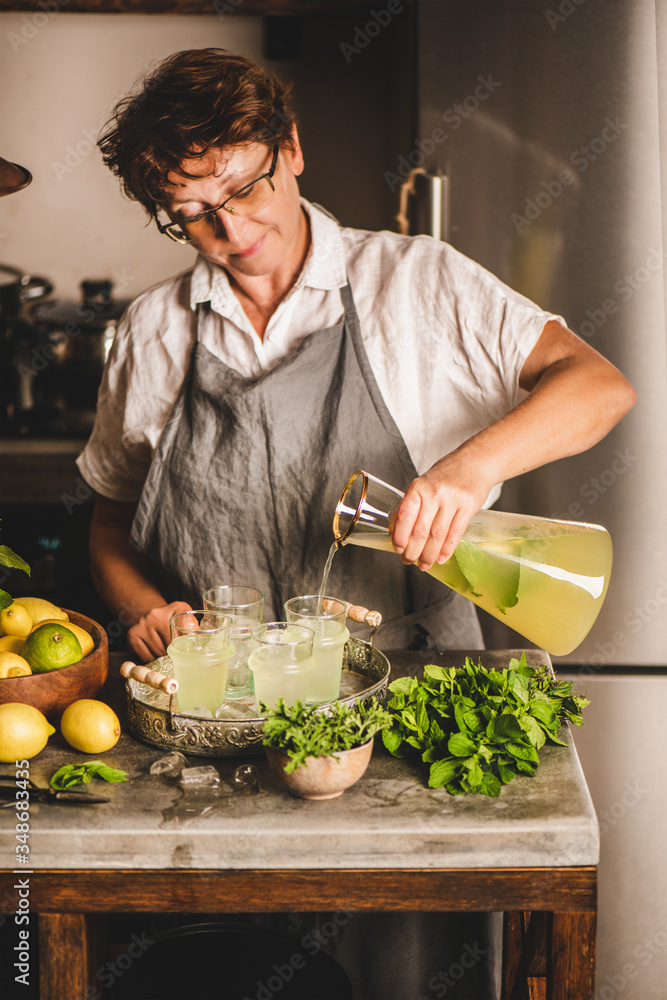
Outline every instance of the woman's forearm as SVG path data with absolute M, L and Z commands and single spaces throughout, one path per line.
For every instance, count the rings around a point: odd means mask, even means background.
M 92 579 L 100 596 L 110 611 L 124 619 L 122 623 L 127 626 L 133 625 L 152 608 L 165 604 L 165 599 L 151 579 L 149 566 L 146 560 L 130 546 L 129 537 L 135 506 L 98 498 L 91 523 L 90 540 L 90 562 Z
M 128 628 L 127 639 L 130 652 L 141 662 L 148 662 L 165 654 L 170 638 L 170 619 L 176 612 L 192 610 L 188 604 L 180 601 L 168 603 L 152 579 L 149 563 L 131 547 L 129 539 L 135 506 L 98 497 L 91 525 L 90 542 L 91 573 L 96 587 L 102 599 L 124 627 Z

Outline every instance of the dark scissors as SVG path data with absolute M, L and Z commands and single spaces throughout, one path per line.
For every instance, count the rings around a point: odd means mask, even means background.
M 0 809 L 15 807 L 17 804 L 26 805 L 31 801 L 44 802 L 50 804 L 54 804 L 58 802 L 87 804 L 106 803 L 111 802 L 110 798 L 97 795 L 88 792 L 68 789 L 64 790 L 57 790 L 49 787 L 45 788 L 40 787 L 30 780 L 25 783 L 29 786 L 29 796 L 25 799 L 16 799 L 17 779 L 14 775 L 0 775 L 0 799 L 6 799 L 11 800 L 0 805 Z M 22 779 L 21 786 L 25 784 Z

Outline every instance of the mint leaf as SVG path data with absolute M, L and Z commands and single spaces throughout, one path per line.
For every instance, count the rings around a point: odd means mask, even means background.
M 0 545 L 0 565 L 21 570 L 30 576 L 30 566 L 19 556 L 8 547 L 4 545 Z
M 429 787 L 436 788 L 441 787 L 452 779 L 456 774 L 460 766 L 460 761 L 450 758 L 437 761 L 432 764 L 430 770 L 430 774 L 428 783 Z
M 458 757 L 468 757 L 477 751 L 477 744 L 471 740 L 468 736 L 460 732 L 451 736 L 448 742 L 448 749 L 451 754 Z

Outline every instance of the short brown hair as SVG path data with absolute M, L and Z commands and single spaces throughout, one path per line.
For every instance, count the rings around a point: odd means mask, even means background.
M 293 148 L 292 129 L 296 120 L 288 101 L 290 88 L 249 60 L 217 47 L 179 51 L 165 60 L 145 79 L 141 90 L 124 98 L 117 104 L 98 141 L 105 163 L 120 180 L 128 197 L 141 203 L 152 218 L 157 214 L 156 205 L 164 191 L 169 173 L 175 171 L 182 173 L 181 165 L 184 159 L 204 155 L 209 149 L 258 142 Z

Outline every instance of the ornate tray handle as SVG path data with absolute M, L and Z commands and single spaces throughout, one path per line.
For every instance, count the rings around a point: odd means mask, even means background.
M 356 622 L 368 624 L 371 628 L 371 632 L 367 641 L 372 645 L 373 638 L 382 621 L 382 614 L 376 611 L 371 611 L 361 606 L 352 605 L 348 605 L 347 610 L 347 617 Z
M 169 695 L 175 694 L 178 690 L 178 681 L 146 666 L 138 665 L 130 661 L 126 661 L 121 665 L 120 672 L 123 677 L 127 679 L 131 678 L 137 681 L 148 685 Z

